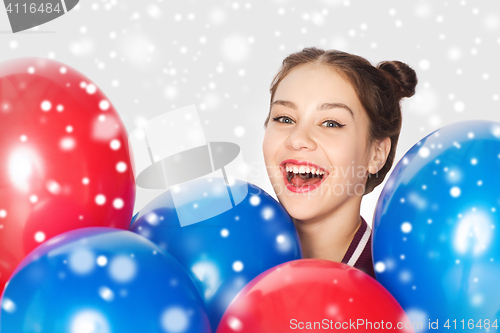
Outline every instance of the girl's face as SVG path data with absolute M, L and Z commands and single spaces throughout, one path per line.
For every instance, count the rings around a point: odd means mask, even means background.
M 359 198 L 363 193 L 370 166 L 370 161 L 375 151 L 374 145 L 368 146 L 369 119 L 351 84 L 334 71 L 322 65 L 305 64 L 296 67 L 280 82 L 271 105 L 270 118 L 265 134 L 263 145 L 264 158 L 270 180 L 279 200 L 291 216 L 298 220 L 312 220 L 324 218 L 353 197 Z

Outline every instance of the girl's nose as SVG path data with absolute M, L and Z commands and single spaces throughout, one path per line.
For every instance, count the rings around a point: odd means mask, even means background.
M 313 139 L 308 132 L 306 128 L 301 128 L 297 127 L 289 136 L 285 142 L 286 148 L 297 151 L 304 150 L 314 150 L 317 148 L 317 144 Z

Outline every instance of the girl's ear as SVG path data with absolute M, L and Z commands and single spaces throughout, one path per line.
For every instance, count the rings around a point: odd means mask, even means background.
M 389 154 L 391 147 L 391 141 L 389 137 L 377 142 L 374 142 L 372 148 L 372 153 L 370 161 L 368 166 L 368 170 L 370 174 L 375 174 L 384 166 Z

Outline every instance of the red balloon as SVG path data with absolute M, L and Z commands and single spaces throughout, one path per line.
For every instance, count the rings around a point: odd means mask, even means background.
M 325 260 L 311 259 L 301 259 L 282 264 L 268 270 L 255 278 L 241 290 L 226 310 L 217 329 L 217 333 L 241 332 L 256 333 L 294 332 L 302 330 L 309 332 L 322 332 L 333 330 L 365 332 L 389 330 L 400 332 L 413 332 L 410 321 L 401 307 L 388 291 L 373 278 L 361 271 L 344 264 Z
M 127 229 L 131 219 L 135 197 L 135 185 L 125 129 L 115 109 L 107 98 L 92 81 L 74 69 L 57 61 L 41 58 L 20 58 L 0 63 L 0 291 L 17 265 L 32 250 L 41 243 L 56 235 L 79 227 L 104 226 Z

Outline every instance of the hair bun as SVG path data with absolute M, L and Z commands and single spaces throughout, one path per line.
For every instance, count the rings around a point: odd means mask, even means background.
M 416 73 L 411 67 L 404 63 L 399 61 L 386 61 L 379 63 L 377 67 L 382 71 L 386 73 L 394 88 L 394 92 L 399 92 L 399 98 L 408 97 L 412 97 L 415 93 L 415 88 L 418 82 L 417 78 Z

